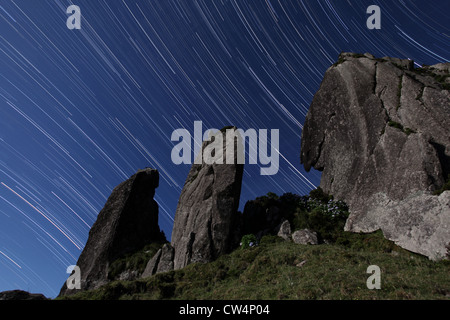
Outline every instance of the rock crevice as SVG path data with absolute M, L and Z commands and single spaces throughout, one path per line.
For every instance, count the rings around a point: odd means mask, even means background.
M 204 263 L 212 261 L 222 254 L 230 252 L 239 241 L 237 232 L 239 220 L 238 211 L 244 164 L 238 164 L 238 152 L 237 143 L 242 143 L 239 138 L 235 141 L 227 141 L 227 135 L 221 130 L 211 137 L 209 141 L 204 142 L 201 149 L 201 154 L 217 138 L 223 138 L 223 150 L 214 150 L 214 158 L 223 155 L 223 164 L 212 163 L 208 165 L 203 158 L 202 164 L 194 164 L 189 173 L 179 199 L 176 211 L 171 243 L 175 251 L 174 256 L 174 269 L 180 269 L 191 263 L 199 262 Z M 235 147 L 234 161 L 226 161 L 226 148 Z M 235 127 L 227 128 L 237 132 Z
M 381 229 L 401 246 L 436 259 L 446 254 L 445 244 L 450 240 L 450 228 L 429 228 L 432 222 L 450 226 L 450 209 L 445 201 L 431 201 L 432 193 L 444 184 L 449 172 L 450 146 L 450 122 L 449 63 L 415 69 L 413 61 L 387 57 L 378 59 L 369 54 L 342 53 L 336 64 L 327 70 L 319 90 L 315 95 L 306 118 L 302 134 L 301 161 L 308 172 L 311 167 L 323 171 L 320 186 L 326 192 L 344 201 L 349 205 L 351 213 L 346 226 L 346 230 L 370 232 Z M 425 204 L 425 199 L 436 205 L 434 209 L 428 206 L 419 209 L 421 219 L 401 220 L 400 216 L 410 217 L 419 213 L 407 212 L 408 203 Z M 401 214 L 395 214 L 390 210 L 401 211 Z M 380 210 L 387 214 L 380 218 Z M 433 238 L 433 251 L 429 242 Z M 416 232 L 425 229 L 429 232 Z

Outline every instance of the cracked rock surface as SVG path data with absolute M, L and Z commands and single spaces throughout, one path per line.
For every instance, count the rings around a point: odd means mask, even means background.
M 224 154 L 223 164 L 208 164 L 205 157 L 197 165 L 199 154 L 196 161 L 192 166 L 181 193 L 175 215 L 171 245 L 175 249 L 174 260 L 174 270 L 180 269 L 191 263 L 199 262 L 204 263 L 211 262 L 221 255 L 230 252 L 239 242 L 239 215 L 238 211 L 244 164 L 238 164 L 237 157 L 237 143 L 242 143 L 239 139 L 235 142 L 226 138 L 225 130 L 222 129 L 223 148 L 216 153 L 211 152 L 211 157 L 216 158 Z M 211 137 L 211 141 L 205 141 L 202 145 L 202 155 L 206 149 L 211 151 L 211 144 L 216 142 L 217 132 L 215 137 Z M 226 148 L 234 148 L 234 161 L 226 161 Z M 234 126 L 231 130 L 237 130 Z
M 88 290 L 95 289 L 109 282 L 108 275 L 110 264 L 118 258 L 135 251 L 154 241 L 165 241 L 165 236 L 160 230 L 158 223 L 158 205 L 154 199 L 155 190 L 159 184 L 159 174 L 157 170 L 148 168 L 139 171 L 131 177 L 114 188 L 105 205 L 98 215 L 97 219 L 90 230 L 87 242 L 77 262 L 81 275 L 81 290 Z M 78 291 L 68 289 L 65 282 L 59 295 L 69 295 Z
M 433 191 L 441 188 L 450 173 L 450 81 L 449 73 L 450 64 L 446 63 L 415 69 L 413 61 L 387 57 L 378 59 L 369 54 L 342 53 L 337 62 L 327 70 L 319 90 L 315 95 L 306 118 L 302 134 L 301 160 L 306 170 L 313 168 L 323 171 L 320 185 L 323 190 L 348 203 L 351 214 L 346 225 L 346 230 L 357 232 L 372 232 L 381 228 L 386 237 L 407 249 L 427 256 L 432 259 L 442 258 L 446 253 L 445 245 L 450 242 L 450 207 L 448 190 L 439 196 L 432 196 Z

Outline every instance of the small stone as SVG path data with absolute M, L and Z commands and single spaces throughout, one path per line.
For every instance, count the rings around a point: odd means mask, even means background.
M 144 278 L 149 277 L 155 274 L 158 266 L 162 251 L 162 249 L 159 249 L 155 255 L 149 260 L 145 269 L 141 276 L 141 278 Z
M 318 240 L 316 232 L 314 232 L 308 229 L 302 229 L 304 230 L 299 230 L 295 231 L 292 235 L 292 239 L 294 243 L 306 245 L 307 244 L 316 245 L 318 244 Z
M 291 228 L 290 224 L 288 220 L 286 220 L 280 224 L 277 229 L 277 235 L 287 241 L 289 241 L 291 238 Z
M 296 265 L 298 267 L 302 267 L 305 263 L 306 265 L 307 260 L 304 260 L 302 261 Z

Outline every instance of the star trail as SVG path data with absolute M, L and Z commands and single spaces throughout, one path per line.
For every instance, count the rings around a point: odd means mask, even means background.
M 233 125 L 243 129 L 280 129 L 280 169 L 275 176 L 260 176 L 258 165 L 246 165 L 241 198 L 241 211 L 245 202 L 270 192 L 306 194 L 320 183 L 320 171 L 304 172 L 299 160 L 302 125 L 314 94 L 318 89 L 324 73 L 343 51 L 370 53 L 378 57 L 389 56 L 413 59 L 417 66 L 450 61 L 450 1 L 412 1 L 249 0 L 79 0 L 75 1 L 43 0 L 3 0 L 0 9 L 0 290 L 20 289 L 55 297 L 66 278 L 66 267 L 75 264 L 86 242 L 90 228 L 114 187 L 140 169 L 151 167 L 160 170 L 160 184 L 154 199 L 159 203 L 159 224 L 169 240 L 176 206 L 190 166 L 172 164 L 172 131 L 183 127 L 192 133 L 194 121 L 202 121 L 207 129 Z M 82 14 L 80 30 L 69 30 L 66 25 L 68 5 L 79 5 Z M 381 7 L 381 30 L 368 30 L 366 8 L 373 4 Z

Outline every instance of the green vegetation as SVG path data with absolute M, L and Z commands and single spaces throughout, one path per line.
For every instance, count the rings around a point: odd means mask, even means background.
M 412 133 L 416 133 L 416 131 L 413 131 L 415 130 L 408 128 L 406 128 L 403 130 L 405 134 L 410 135 Z
M 395 128 L 400 130 L 404 132 L 405 134 L 410 135 L 411 133 L 415 133 L 417 132 L 412 129 L 408 128 L 404 128 L 400 123 L 390 120 L 389 122 L 388 120 L 388 125 Z
M 332 65 L 335 67 L 340 64 L 341 64 L 346 61 L 346 57 L 348 56 L 344 56 L 340 55 L 337 62 L 336 62 Z M 354 53 L 350 55 L 350 56 L 354 58 L 360 58 L 367 57 L 363 54 L 359 53 Z
M 425 257 L 410 252 L 399 247 L 384 237 L 381 230 L 367 235 L 342 231 L 348 215 L 348 208 L 345 203 L 338 201 L 318 188 L 312 191 L 309 196 L 300 196 L 288 193 L 281 196 L 271 193 L 257 199 L 262 204 L 270 206 L 276 203 L 280 209 L 285 211 L 293 229 L 308 228 L 318 233 L 320 245 L 300 245 L 273 235 L 264 235 L 256 246 L 250 244 L 258 239 L 251 233 L 242 237 L 241 246 L 229 254 L 221 256 L 215 261 L 207 264 L 194 263 L 180 270 L 157 274 L 147 278 L 130 281 L 113 281 L 98 289 L 79 293 L 57 299 L 118 300 L 174 299 L 193 300 L 211 299 L 240 300 L 250 299 L 261 300 L 298 299 L 339 299 L 352 300 L 375 299 L 450 299 L 450 260 L 434 262 Z M 136 254 L 120 259 L 112 264 L 110 272 L 117 275 L 132 266 L 139 266 L 139 271 L 161 245 L 154 244 L 152 248 L 145 248 Z M 369 290 L 365 284 L 369 276 L 367 269 L 371 264 L 381 267 L 381 290 Z
M 256 236 L 252 234 L 247 234 L 249 235 L 244 235 L 242 238 L 240 247 L 242 248 L 240 249 L 244 249 L 255 246 L 257 245 L 257 241 Z
M 441 83 L 442 85 L 442 83 L 446 83 L 446 79 L 450 77 L 450 75 L 448 74 L 442 74 L 438 75 L 435 75 L 434 78 L 436 81 Z
M 348 300 L 377 299 L 447 299 L 450 294 L 449 261 L 433 262 L 421 256 L 410 253 L 397 247 L 378 232 L 366 235 L 345 233 L 335 245 L 323 244 L 314 246 L 300 245 L 289 242 L 277 240 L 274 236 L 263 237 L 259 245 L 243 250 L 239 249 L 208 264 L 192 264 L 180 270 L 158 274 L 148 278 L 134 281 L 115 281 L 97 290 L 75 294 L 63 299 L 189 299 L 344 299 Z M 369 265 L 378 265 L 381 269 L 381 290 L 369 290 L 366 286 L 366 281 L 369 276 L 366 272 Z
M 303 229 L 311 229 L 317 233 L 319 242 L 333 242 L 343 230 L 347 218 L 349 214 L 347 205 L 343 202 L 333 200 L 333 196 L 325 194 L 320 187 L 311 191 L 309 196 L 301 196 L 290 193 L 286 193 L 280 196 L 270 192 L 267 195 L 259 197 L 254 200 L 255 204 L 260 208 L 260 212 L 266 212 L 273 207 L 277 208 L 284 218 L 289 221 L 292 231 Z M 268 227 L 263 224 L 267 220 L 263 217 L 262 219 L 252 220 L 250 223 L 252 228 L 245 230 L 245 233 L 255 233 Z
M 161 242 L 155 242 L 147 245 L 139 251 L 132 254 L 126 255 L 116 260 L 110 264 L 108 272 L 108 278 L 112 280 L 117 279 L 119 275 L 123 272 L 127 270 L 135 270 L 141 273 L 144 271 L 146 266 L 148 262 L 156 253 L 162 246 L 164 244 Z
M 430 66 L 423 65 L 423 67 L 421 68 L 415 68 L 414 71 L 417 75 L 418 74 L 422 76 L 427 76 L 432 77 L 435 81 L 439 83 L 443 90 L 450 90 L 450 83 L 447 82 L 447 80 L 450 76 L 450 74 L 436 74 L 433 70 L 433 68 L 428 67 Z
M 346 61 L 345 57 L 341 57 L 341 56 L 339 57 L 337 62 L 333 64 L 333 67 L 335 67 L 341 64 Z
M 441 87 L 445 90 L 450 90 L 450 83 L 441 83 Z
M 344 226 L 349 214 L 347 205 L 341 201 L 334 201 L 332 196 L 327 195 L 320 187 L 310 192 L 309 197 L 302 197 L 295 211 L 291 224 L 293 230 L 308 229 L 315 231 L 317 233 L 319 242 L 334 242 L 342 233 L 343 235 Z
M 433 192 L 435 193 L 432 194 L 436 195 L 439 195 L 445 191 L 448 190 L 450 190 L 450 173 L 447 178 L 447 180 L 441 188 Z
M 391 120 L 391 121 L 388 122 L 388 125 L 392 127 L 396 128 L 403 131 L 403 126 L 399 123 Z
M 352 57 L 357 58 L 367 57 L 365 55 L 365 54 L 358 53 L 354 53 L 353 52 Z

